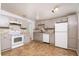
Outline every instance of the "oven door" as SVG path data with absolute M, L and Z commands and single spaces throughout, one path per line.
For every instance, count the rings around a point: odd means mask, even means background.
M 22 35 L 18 36 L 12 36 L 12 45 L 15 45 L 20 44 L 24 42 L 24 36 Z

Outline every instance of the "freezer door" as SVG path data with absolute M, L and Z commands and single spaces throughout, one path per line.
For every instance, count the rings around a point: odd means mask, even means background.
M 67 31 L 67 22 L 63 23 L 56 23 L 55 26 L 55 31 Z

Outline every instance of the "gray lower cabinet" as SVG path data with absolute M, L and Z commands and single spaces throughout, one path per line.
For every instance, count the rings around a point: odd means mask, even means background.
M 35 34 L 34 32 L 34 40 L 41 41 L 41 42 L 50 43 L 49 38 L 49 34 L 47 33 L 40 33 L 36 32 Z
M 34 34 L 33 37 L 33 39 L 37 41 L 41 41 L 42 43 L 43 39 L 43 33 L 36 32 L 32 33 Z
M 2 33 L 1 38 L 1 51 L 5 51 L 11 49 L 11 40 L 10 36 Z
M 55 45 L 55 33 L 53 32 L 49 34 L 49 40 L 52 45 Z

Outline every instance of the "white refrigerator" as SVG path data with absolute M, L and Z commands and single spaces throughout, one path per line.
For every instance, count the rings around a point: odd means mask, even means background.
M 67 48 L 68 44 L 67 46 L 68 42 L 68 33 L 67 35 L 68 31 L 68 23 L 66 22 L 64 23 L 55 23 L 55 46 L 63 48 Z

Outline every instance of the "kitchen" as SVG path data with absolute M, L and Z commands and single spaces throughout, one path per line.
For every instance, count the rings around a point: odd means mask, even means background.
M 16 49 L 16 52 L 17 50 L 21 50 L 21 46 L 23 48 L 22 51 L 28 52 L 28 54 L 26 53 L 21 52 L 22 53 L 22 55 L 63 55 L 63 54 L 66 55 L 65 53 L 67 52 L 67 55 L 78 55 L 78 51 L 79 51 L 79 28 L 78 25 L 79 25 L 79 4 L 77 3 L 77 4 L 74 4 L 72 3 L 72 4 L 67 3 L 69 4 L 59 3 L 58 5 L 57 3 L 47 3 L 47 4 L 44 4 L 44 3 L 38 3 L 38 4 L 35 4 L 35 3 L 33 4 L 33 3 L 29 3 L 29 4 L 26 3 L 23 4 L 23 3 L 20 3 L 18 4 L 18 3 L 12 3 L 12 4 L 9 4 L 9 3 L 2 3 L 2 10 L 1 10 L 0 18 L 2 18 L 0 19 L 0 35 L 1 37 L 0 38 L 1 38 L 1 51 L 2 51 L 2 55 L 10 55 L 10 53 L 11 53 L 11 55 L 19 55 L 18 51 L 17 53 L 14 53 L 15 48 Z M 45 50 L 45 52 L 44 52 L 44 50 L 43 50 L 42 49 L 40 50 L 40 49 L 37 49 L 41 47 L 42 48 L 45 49 L 46 46 L 46 49 L 47 49 L 48 53 L 46 52 L 46 50 Z M 53 51 L 53 49 L 58 49 L 58 52 L 57 52 L 58 54 L 54 54 L 55 52 Z M 31 47 L 32 49 L 36 49 L 36 51 L 35 50 L 30 50 Z M 48 47 L 50 47 L 51 46 L 51 49 L 48 49 Z M 28 51 L 25 51 L 26 48 L 28 49 Z M 61 52 L 61 51 L 64 51 L 65 50 L 66 52 L 64 53 L 64 52 Z M 70 50 L 70 51 L 66 51 L 66 49 Z M 13 52 L 10 52 L 10 50 L 13 50 Z M 40 52 L 37 53 L 37 51 L 40 51 Z M 61 54 L 59 53 L 58 52 L 61 52 Z M 70 52 L 72 50 L 73 52 Z M 36 53 L 33 53 L 35 51 Z M 69 52 L 70 54 L 68 54 L 68 52 Z M 50 53 L 52 52 L 53 54 Z M 17 13 L 16 11 L 18 11 Z M 32 41 L 34 41 L 33 43 Z M 25 47 L 25 49 L 23 47 Z M 49 50 L 51 51 L 49 52 Z M 45 53 L 47 53 L 47 54 L 45 54 Z M 26 8 L 25 8 L 26 5 Z M 43 47 L 42 47 L 43 44 Z M 75 53 L 72 53 L 75 52 Z M 25 9 L 23 10 L 23 9 Z M 25 13 L 25 12 L 27 12 Z M 44 45 L 46 45 L 44 46 Z M 33 48 L 33 47 L 35 47 Z M 71 7 L 71 8 L 70 7 Z M 31 12 L 30 12 L 31 11 Z M 2 20 L 3 19 L 3 20 Z M 22 46 L 23 46 L 23 47 Z M 28 48 L 27 47 L 28 47 Z M 30 48 L 29 48 L 30 47 Z M 24 50 L 23 49 L 24 49 Z M 41 51 L 42 50 L 42 51 Z M 29 51 L 30 51 L 30 52 Z M 31 52 L 32 51 L 32 52 Z M 43 53 L 42 53 L 43 52 Z M 8 54 L 9 53 L 9 54 Z M 43 54 L 44 53 L 44 54 Z

